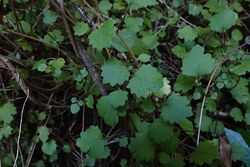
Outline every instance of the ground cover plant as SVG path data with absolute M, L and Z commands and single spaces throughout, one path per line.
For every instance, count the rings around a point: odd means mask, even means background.
M 195 166 L 240 166 L 250 166 L 250 97 L 249 88 L 250 56 L 249 52 L 250 38 L 250 0 L 209 0 L 205 1 L 163 0 L 57 0 L 1 0 L 0 5 L 0 127 L 0 166 L 48 167 L 65 166 L 135 167 L 160 166 L 172 167 Z

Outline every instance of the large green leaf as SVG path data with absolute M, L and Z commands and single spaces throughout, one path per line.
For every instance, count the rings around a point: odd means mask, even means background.
M 215 61 L 211 56 L 210 54 L 204 54 L 204 48 L 199 45 L 195 45 L 191 50 L 186 56 L 183 60 L 183 64 L 182 69 L 184 75 L 189 76 L 199 76 L 209 74 L 211 73 L 215 66 Z
M 240 79 L 237 85 L 232 89 L 230 91 L 233 96 L 238 102 L 242 104 L 246 104 L 250 99 L 250 96 L 248 88 L 248 80 L 243 78 L 240 78 Z
M 106 83 L 110 83 L 112 87 L 113 86 L 117 84 L 120 85 L 121 85 L 127 80 L 129 79 L 129 75 L 130 75 L 128 70 L 126 66 L 120 61 L 114 58 L 110 58 L 112 59 L 107 60 L 101 68 L 102 72 L 101 74 L 103 78 L 103 82 Z
M 113 36 L 114 38 L 116 29 L 114 25 L 116 23 L 115 20 L 111 19 L 107 21 L 98 29 L 93 31 L 92 31 L 88 38 L 89 39 L 89 43 L 95 48 L 101 51 L 103 48 L 107 48 L 111 47 Z
M 166 103 L 161 110 L 161 115 L 163 119 L 163 120 L 168 121 L 172 123 L 179 123 L 184 120 L 188 117 L 192 116 L 192 108 L 189 106 L 188 106 L 190 102 L 188 101 L 187 97 L 183 96 L 181 96 L 178 94 L 174 93 L 168 98 Z
M 158 72 L 156 68 L 151 66 L 152 65 L 142 65 L 140 69 L 137 71 L 129 82 L 128 86 L 127 86 L 131 91 L 133 93 L 138 97 L 148 97 L 151 93 L 156 92 L 162 88 L 164 86 L 163 81 L 162 75 Z
M 193 162 L 199 165 L 203 165 L 204 163 L 211 164 L 212 160 L 217 159 L 218 159 L 218 153 L 219 149 L 218 146 L 218 142 L 214 140 L 212 141 L 207 140 L 207 141 L 200 142 L 195 151 L 192 153 L 190 158 L 191 162 Z
M 209 25 L 211 29 L 217 32 L 223 32 L 227 30 L 233 26 L 238 18 L 238 14 L 234 12 L 234 11 L 227 7 L 224 7 L 219 10 L 217 14 L 213 15 L 211 18 L 210 23 Z
M 128 147 L 130 151 L 131 153 L 132 151 L 133 156 L 139 160 L 143 160 L 148 161 L 153 160 L 155 155 L 155 147 L 153 143 L 149 137 L 144 133 L 139 132 L 138 134 L 137 132 L 135 137 L 131 139 L 131 142 Z
M 80 138 L 77 139 L 76 144 L 81 150 L 82 152 L 87 153 L 90 157 L 98 159 L 104 157 L 106 153 L 109 148 L 105 145 L 107 145 L 107 141 L 104 139 L 100 130 L 97 126 L 90 126 L 89 128 L 80 134 Z

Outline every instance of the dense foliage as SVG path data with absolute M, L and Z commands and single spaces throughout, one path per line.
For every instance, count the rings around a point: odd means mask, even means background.
M 205 1 L 163 0 L 94 0 L 90 1 L 72 0 L 10 0 L 1 0 L 0 5 L 0 86 L 0 166 L 32 166 L 36 167 L 63 166 L 132 166 L 164 166 L 168 167 L 197 166 L 250 166 L 250 96 L 249 89 L 250 55 L 248 50 L 250 43 L 250 0 L 209 0 Z

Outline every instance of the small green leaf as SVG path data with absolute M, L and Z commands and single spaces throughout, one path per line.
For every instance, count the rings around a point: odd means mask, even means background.
M 91 108 L 92 110 L 94 105 L 94 100 L 93 96 L 89 95 L 86 99 L 86 103 L 87 107 Z
M 163 119 L 163 120 L 168 121 L 171 123 L 179 123 L 184 120 L 188 117 L 192 116 L 192 108 L 189 106 L 188 106 L 190 102 L 188 100 L 186 96 L 181 96 L 178 94 L 174 93 L 168 98 L 166 103 L 161 110 L 161 115 Z
M 46 71 L 47 67 L 48 67 L 47 64 L 39 64 L 37 68 L 37 69 L 39 72 L 43 72 Z
M 43 16 L 44 14 L 43 21 L 45 24 L 50 24 L 54 23 L 57 19 L 58 17 L 57 13 L 48 9 L 47 9 L 43 11 Z
M 202 10 L 202 5 L 194 4 L 195 3 L 190 3 L 188 7 L 188 13 L 194 16 L 199 15 Z
M 195 77 L 189 77 L 180 73 L 177 77 L 176 83 L 175 83 L 174 87 L 175 91 L 179 92 L 180 91 L 184 93 L 185 93 L 191 89 L 192 89 L 195 84 Z
M 49 133 L 49 129 L 45 126 L 41 126 L 38 128 L 39 138 L 44 144 L 48 139 Z
M 44 36 L 44 40 L 53 46 L 57 46 L 59 44 L 64 41 L 64 37 L 61 31 L 56 29 L 51 32 L 48 32 L 48 34 Z
M 105 62 L 101 69 L 102 71 L 101 75 L 102 75 L 104 84 L 105 83 L 110 83 L 112 87 L 113 86 L 117 84 L 120 85 L 121 85 L 127 80 L 129 79 L 129 72 L 126 66 L 120 61 L 114 58 L 112 58 Z
M 239 121 L 240 122 L 244 120 L 244 118 L 240 109 L 238 108 L 232 108 L 232 110 L 230 112 L 230 116 L 233 117 L 235 121 Z
M 204 48 L 199 45 L 195 45 L 191 50 L 186 56 L 183 60 L 183 64 L 182 69 L 184 75 L 189 76 L 199 76 L 209 74 L 212 72 L 215 66 L 215 61 L 211 56 L 210 54 L 204 54 Z
M 190 158 L 191 162 L 194 162 L 195 164 L 202 165 L 205 163 L 209 164 L 210 165 L 213 159 L 218 159 L 218 142 L 214 141 L 210 141 L 208 140 L 206 141 L 200 142 L 195 151 L 192 153 Z
M 148 97 L 151 93 L 156 92 L 162 88 L 164 86 L 163 81 L 162 74 L 159 73 L 156 68 L 151 66 L 152 65 L 142 65 L 140 69 L 137 71 L 129 82 L 128 86 L 127 86 L 131 91 L 132 93 L 136 94 L 137 97 Z M 148 77 L 149 76 L 151 77 Z
M 72 97 L 71 99 L 71 103 L 76 103 L 77 102 L 77 98 L 76 97 Z
M 75 114 L 79 112 L 80 110 L 80 106 L 76 103 L 74 103 L 70 105 L 70 110 L 72 114 Z
M 242 34 L 238 29 L 234 29 L 231 34 L 233 40 L 238 41 L 242 40 L 243 38 Z
M 190 41 L 194 40 L 197 36 L 197 33 L 191 28 L 193 27 L 187 26 L 183 27 L 183 28 L 178 30 L 178 36 L 180 39 L 184 39 L 186 41 Z
M 1 125 L 0 130 L 0 142 L 3 137 L 7 138 L 12 134 L 13 128 L 8 125 Z
M 104 47 L 105 48 L 111 47 L 112 41 L 112 40 L 115 35 L 116 28 L 114 26 L 115 22 L 116 24 L 115 20 L 111 19 L 110 19 L 104 23 L 99 29 L 92 31 L 88 38 L 89 40 L 89 44 L 93 46 L 95 48 L 101 51 Z
M 45 154 L 50 155 L 51 155 L 55 154 L 57 149 L 56 150 L 57 146 L 55 140 L 51 140 L 45 143 L 44 142 L 42 146 L 42 150 Z
M 151 56 L 147 54 L 146 54 L 143 53 L 139 55 L 138 60 L 142 61 L 141 62 L 145 63 L 150 61 L 150 58 Z
M 106 15 L 107 15 L 109 10 L 112 8 L 112 4 L 107 0 L 103 0 L 99 2 L 98 7 L 101 13 L 105 14 Z
M 155 92 L 154 93 L 155 96 L 162 98 L 164 96 L 170 95 L 168 94 L 171 93 L 171 86 L 169 84 L 169 80 L 168 82 L 167 78 L 163 78 L 163 87 L 159 90 Z
M 182 59 L 183 58 L 186 56 L 187 52 L 185 48 L 179 45 L 176 45 L 176 46 L 171 49 L 171 50 L 177 57 Z
M 29 23 L 23 20 L 21 21 L 20 22 L 22 29 L 25 33 L 29 33 L 31 31 L 31 27 Z
M 119 141 L 119 146 L 122 147 L 127 147 L 128 143 L 128 138 L 126 137 L 122 137 L 124 138 L 120 138 Z
M 74 34 L 74 35 L 79 36 L 81 36 L 88 32 L 89 30 L 88 24 L 87 24 L 83 22 L 78 22 L 73 26 Z
M 11 122 L 13 119 L 13 117 L 16 113 L 16 108 L 13 104 L 9 103 L 6 103 L 0 106 L 0 121 L 4 122 L 6 124 L 12 123 Z
M 153 113 L 155 110 L 155 105 L 154 104 L 151 100 L 145 99 L 142 101 L 141 107 L 142 106 L 143 111 L 149 113 Z

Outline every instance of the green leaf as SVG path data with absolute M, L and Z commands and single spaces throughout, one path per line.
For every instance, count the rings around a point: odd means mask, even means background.
M 179 92 L 180 91 L 184 93 L 188 92 L 191 88 L 192 89 L 195 84 L 195 77 L 189 77 L 180 73 L 177 77 L 176 83 L 175 83 L 174 87 L 175 91 Z
M 105 48 L 111 47 L 112 41 L 112 40 L 115 35 L 116 28 L 114 26 L 115 22 L 116 24 L 115 20 L 111 19 L 110 19 L 104 23 L 99 29 L 92 31 L 88 38 L 89 40 L 89 44 L 93 46 L 95 48 L 101 51 L 104 47 Z
M 43 11 L 43 16 L 44 14 L 43 21 L 45 24 L 50 24 L 54 23 L 57 19 L 58 17 L 57 13 L 48 9 L 47 9 Z
M 124 29 L 118 32 L 119 36 L 123 39 L 121 39 L 116 34 L 112 41 L 112 46 L 117 50 L 120 52 L 129 52 L 129 51 L 125 45 L 124 43 L 126 43 L 126 45 L 130 48 L 132 48 L 134 46 L 136 38 L 136 34 L 133 32 L 127 29 Z
M 136 133 L 136 136 L 133 138 L 131 138 L 131 142 L 128 147 L 130 151 L 133 155 L 133 156 L 139 160 L 143 160 L 148 161 L 153 160 L 155 155 L 155 147 L 153 143 L 147 135 L 143 133 Z
M 148 136 L 156 143 L 160 143 L 164 142 L 172 136 L 173 136 L 173 132 L 172 128 L 169 124 L 165 122 L 161 119 L 155 119 L 153 123 L 151 123 L 149 127 Z
M 57 46 L 59 44 L 64 41 L 64 37 L 61 31 L 57 29 L 53 30 L 52 32 L 48 32 L 48 34 L 44 36 L 44 40 L 53 46 Z
M 108 95 L 108 100 L 111 105 L 115 108 L 117 108 L 121 106 L 124 106 L 126 101 L 127 101 L 128 97 L 127 98 L 128 93 L 125 91 L 121 90 L 117 90 L 112 92 Z
M 216 141 L 211 141 L 207 140 L 207 141 L 200 142 L 195 151 L 191 154 L 190 161 L 196 163 L 194 164 L 203 165 L 205 163 L 209 164 L 209 166 L 214 159 L 218 159 L 218 142 Z
M 128 29 L 133 32 L 135 33 L 141 30 L 141 29 L 143 25 L 143 19 L 141 17 L 137 17 L 127 16 L 125 19 L 125 23 Z
M 48 67 L 47 64 L 39 64 L 37 68 L 37 69 L 39 72 L 43 72 L 46 71 L 47 67 Z
M 98 7 L 101 13 L 105 14 L 106 15 L 107 15 L 109 10 L 112 8 L 112 4 L 107 0 L 103 0 L 99 2 Z
M 12 129 L 13 131 L 12 127 L 11 127 L 8 125 L 4 125 L 2 126 L 1 124 L 0 131 L 0 142 L 3 137 L 8 138 L 12 133 Z
M 6 103 L 0 106 L 0 121 L 4 122 L 6 124 L 12 123 L 11 122 L 13 119 L 13 117 L 16 113 L 16 108 L 13 104 L 9 103 Z
M 136 94 L 137 97 L 148 97 L 151 93 L 156 92 L 162 88 L 164 86 L 163 81 L 162 75 L 158 72 L 156 68 L 151 66 L 152 65 L 142 65 L 140 69 L 136 72 L 129 82 L 128 86 L 127 86 L 131 91 L 132 93 Z M 151 77 L 148 77 L 149 76 Z
M 151 56 L 147 54 L 146 54 L 143 53 L 139 55 L 138 60 L 142 61 L 141 62 L 145 63 L 150 61 L 150 58 Z
M 80 148 L 82 152 L 87 153 L 90 157 L 95 158 L 97 159 L 102 158 L 105 156 L 105 152 L 110 149 L 105 145 L 107 145 L 107 141 L 104 139 L 100 130 L 97 126 L 90 126 L 88 129 L 83 132 L 81 132 L 80 136 L 81 137 L 76 140 L 76 145 Z
M 230 92 L 237 101 L 241 104 L 245 104 L 250 100 L 250 96 L 248 88 L 248 80 L 243 78 L 240 78 L 239 82 L 238 83 L 234 88 L 230 90 Z
M 188 100 L 186 96 L 181 96 L 178 94 L 174 93 L 168 98 L 166 103 L 161 110 L 161 118 L 162 116 L 163 120 L 168 121 L 171 123 L 179 123 L 184 120 L 188 117 L 192 116 L 192 108 L 189 106 L 188 106 L 190 102 Z
M 91 108 L 92 110 L 94 105 L 94 100 L 93 96 L 89 95 L 86 99 L 86 103 L 87 107 Z
M 244 75 L 248 72 L 250 72 L 250 59 L 245 59 L 247 60 L 242 60 L 240 65 L 238 65 L 232 68 L 230 68 L 230 71 L 236 74 L 237 75 Z
M 88 32 L 89 30 L 88 24 L 87 24 L 83 22 L 78 22 L 73 26 L 74 34 L 74 35 L 79 36 L 81 36 Z
M 55 140 L 51 140 L 45 143 L 44 142 L 42 146 L 42 150 L 45 154 L 49 155 L 52 155 L 56 153 L 57 149 L 56 150 L 57 146 Z
M 29 33 L 31 31 L 31 27 L 29 23 L 23 20 L 21 21 L 20 22 L 22 29 L 25 33 Z
M 187 134 L 193 134 L 194 133 L 194 129 L 192 121 L 191 121 L 187 119 L 184 120 L 179 123 L 179 124 L 185 131 Z
M 149 33 L 147 33 L 143 35 L 143 40 L 142 38 L 143 43 L 147 46 L 148 49 L 152 50 L 156 48 L 159 44 L 157 35 Z
M 245 116 L 245 120 L 247 125 L 250 125 L 250 113 L 246 113 Z
M 194 16 L 199 15 L 202 10 L 202 5 L 195 4 L 191 3 L 189 3 L 188 9 L 188 13 Z
M 232 108 L 232 109 L 229 114 L 230 114 L 230 116 L 234 118 L 235 121 L 239 121 L 240 122 L 244 120 L 244 116 L 242 114 L 241 110 L 238 108 Z
M 233 40 L 238 41 L 242 40 L 243 38 L 242 34 L 238 29 L 234 29 L 231 34 Z
M 204 48 L 199 45 L 195 45 L 191 50 L 186 56 L 183 60 L 183 64 L 182 69 L 184 75 L 189 76 L 199 76 L 209 74 L 212 72 L 215 66 L 215 61 L 211 56 L 210 54 L 204 54 Z
M 44 144 L 48 139 L 49 133 L 49 129 L 45 126 L 41 126 L 38 128 L 39 138 Z
M 155 0 L 128 0 L 128 1 L 131 6 L 130 5 L 131 9 L 138 10 L 138 9 L 150 6 L 156 5 L 157 3 L 157 1 Z
M 171 158 L 170 157 L 167 153 L 163 152 L 160 152 L 159 155 L 159 161 L 160 163 L 165 165 L 169 162 Z
M 184 26 L 184 27 L 178 30 L 178 36 L 180 39 L 184 39 L 186 41 L 190 41 L 194 40 L 197 36 L 197 33 L 195 32 L 191 26 Z
M 177 57 L 182 59 L 183 58 L 186 56 L 187 52 L 185 48 L 179 45 L 176 45 L 176 46 L 171 49 L 171 50 Z
M 97 107 L 98 112 L 99 116 L 103 118 L 105 123 L 111 126 L 112 126 L 117 123 L 118 123 L 118 112 L 110 103 L 110 101 L 108 97 L 107 96 L 103 96 L 105 97 L 102 97 L 98 100 Z
M 155 105 L 154 104 L 151 100 L 145 99 L 142 101 L 141 107 L 142 106 L 143 111 L 149 113 L 153 113 L 155 110 Z
M 117 84 L 120 85 L 121 85 L 127 80 L 129 79 L 129 75 L 130 75 L 128 70 L 126 66 L 120 61 L 114 58 L 112 58 L 105 62 L 101 69 L 102 71 L 101 75 L 102 75 L 104 84 L 105 83 L 110 83 L 112 87 L 113 86 Z
M 163 78 L 163 87 L 159 90 L 155 92 L 154 93 L 155 96 L 162 98 L 164 96 L 170 95 L 169 94 L 171 91 L 171 86 L 169 84 L 169 80 L 168 82 L 167 78 Z
M 76 103 L 74 103 L 70 105 L 70 110 L 72 114 L 75 114 L 79 112 L 80 110 L 80 106 Z
M 126 137 L 122 137 L 124 138 L 120 138 L 119 141 L 119 146 L 122 147 L 127 147 L 128 143 L 128 138 Z
M 209 27 L 210 25 L 211 30 L 218 32 L 223 32 L 227 30 L 233 26 L 234 24 L 235 26 L 236 21 L 238 18 L 238 14 L 234 12 L 234 11 L 227 7 L 226 7 L 219 9 L 218 13 L 212 16 L 210 22 Z

